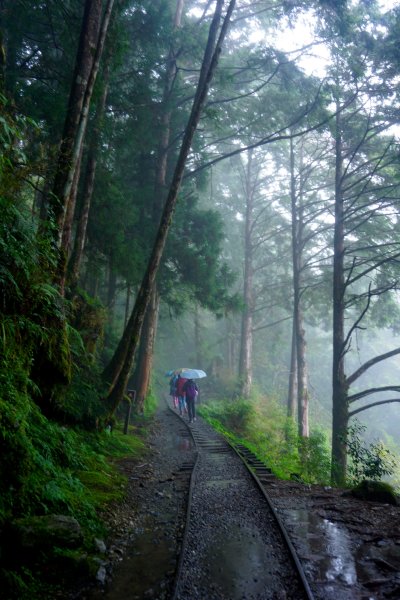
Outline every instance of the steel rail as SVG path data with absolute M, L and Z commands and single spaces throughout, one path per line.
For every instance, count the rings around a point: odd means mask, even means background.
M 228 440 L 225 440 L 230 447 L 232 448 L 246 468 L 256 483 L 258 488 L 265 499 L 275 519 L 283 537 L 302 583 L 308 600 L 316 600 L 309 584 L 302 565 L 299 559 L 296 551 L 292 543 L 284 525 L 275 508 L 262 483 L 254 471 L 252 467 L 234 444 Z M 255 454 L 254 457 L 258 460 Z
M 195 484 L 197 467 L 198 467 L 199 452 L 197 446 L 196 441 L 193 435 L 192 430 L 188 425 L 187 421 L 184 419 L 177 413 L 173 409 L 168 402 L 168 398 L 166 398 L 167 406 L 170 411 L 185 425 L 191 437 L 196 449 L 195 458 L 192 471 L 190 477 L 186 513 L 185 525 L 183 537 L 181 543 L 181 547 L 172 588 L 171 600 L 176 600 L 177 596 L 178 588 L 185 552 L 186 550 L 190 519 L 193 492 Z

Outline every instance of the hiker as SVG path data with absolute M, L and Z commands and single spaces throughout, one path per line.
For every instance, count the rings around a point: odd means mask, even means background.
M 178 397 L 179 405 L 179 412 L 182 416 L 185 411 L 186 413 L 186 401 L 185 397 L 184 386 L 187 381 L 187 379 L 182 377 L 179 374 L 178 377 L 176 384 L 176 392 Z
M 188 409 L 188 413 L 189 423 L 196 421 L 195 401 L 198 394 L 198 388 L 196 384 L 192 379 L 188 379 L 184 385 L 183 390 L 186 396 L 186 401 Z

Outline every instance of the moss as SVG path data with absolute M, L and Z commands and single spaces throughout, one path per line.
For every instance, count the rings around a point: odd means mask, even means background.
M 118 501 L 122 499 L 125 492 L 127 479 L 124 477 L 110 474 L 104 471 L 79 471 L 77 476 L 87 490 L 88 493 L 94 506 L 100 507 L 112 501 Z
M 104 326 L 106 322 L 107 316 L 106 310 L 99 300 L 92 298 L 83 290 L 77 290 L 71 302 L 72 309 L 71 314 L 72 324 L 79 332 L 81 336 L 86 350 L 90 355 L 94 355 L 98 344 L 103 338 L 104 330 Z
M 368 501 L 385 503 L 397 506 L 399 505 L 399 499 L 394 489 L 390 484 L 383 482 L 368 480 L 364 480 L 350 491 L 352 495 L 357 498 Z

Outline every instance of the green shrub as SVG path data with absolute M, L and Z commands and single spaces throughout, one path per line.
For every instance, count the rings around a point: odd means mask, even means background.
M 360 483 L 363 480 L 379 481 L 383 476 L 389 476 L 393 474 L 396 466 L 396 462 L 394 456 L 384 445 L 381 441 L 377 441 L 368 445 L 362 440 L 361 436 L 366 429 L 356 418 L 354 423 L 348 427 L 347 434 L 346 445 L 349 459 L 348 472 L 348 478 L 351 485 Z

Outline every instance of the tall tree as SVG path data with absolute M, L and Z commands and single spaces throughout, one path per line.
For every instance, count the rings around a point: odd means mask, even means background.
M 167 182 L 167 174 L 168 162 L 171 146 L 171 128 L 173 97 L 173 90 L 177 74 L 177 52 L 174 47 L 174 40 L 171 39 L 167 57 L 164 78 L 163 95 L 158 115 L 159 127 L 159 140 L 157 158 L 155 169 L 155 178 L 152 215 L 154 223 L 158 222 L 162 210 Z M 136 389 L 136 403 L 138 411 L 142 413 L 145 399 L 148 393 L 157 327 L 160 297 L 157 288 L 157 283 L 155 282 L 151 300 L 148 305 L 143 326 L 139 356 L 133 380 L 133 384 Z M 177 0 L 172 29 L 172 39 L 174 34 L 181 26 L 184 0 Z
M 245 216 L 244 221 L 244 269 L 243 278 L 244 288 L 243 293 L 244 307 L 242 317 L 241 342 L 239 360 L 239 370 L 240 392 L 241 396 L 248 398 L 251 392 L 252 380 L 252 353 L 253 319 L 254 305 L 253 272 L 254 268 L 253 261 L 254 225 L 255 227 L 254 202 L 259 171 L 255 172 L 253 161 L 253 152 L 251 149 L 247 154 L 247 164 L 245 168 L 244 179 Z
M 64 247 L 61 246 L 61 258 L 58 276 L 61 290 L 64 290 L 67 268 L 67 255 L 72 227 L 71 222 L 73 218 L 76 193 L 74 189 L 78 182 L 83 140 L 84 140 L 92 95 L 98 72 L 113 8 L 114 0 L 107 0 L 103 15 L 102 10 L 102 0 L 86 0 L 79 45 L 77 54 L 74 74 L 55 175 L 52 193 L 49 197 L 49 206 L 51 214 L 57 224 L 55 230 L 60 241 L 64 243 Z M 68 214 L 69 222 L 64 222 Z M 64 227 L 67 232 L 63 237 Z
M 192 109 L 183 138 L 181 148 L 172 179 L 158 231 L 148 266 L 136 299 L 135 305 L 117 352 L 120 360 L 114 362 L 114 370 L 108 371 L 110 390 L 106 403 L 108 412 L 113 413 L 116 408 L 123 398 L 137 348 L 144 317 L 151 295 L 175 208 L 178 194 L 186 162 L 212 78 L 216 68 L 224 39 L 229 25 L 231 15 L 234 9 L 235 1 L 231 0 L 220 28 L 220 21 L 222 17 L 223 0 L 218 0 L 210 27 L 208 39 Z

